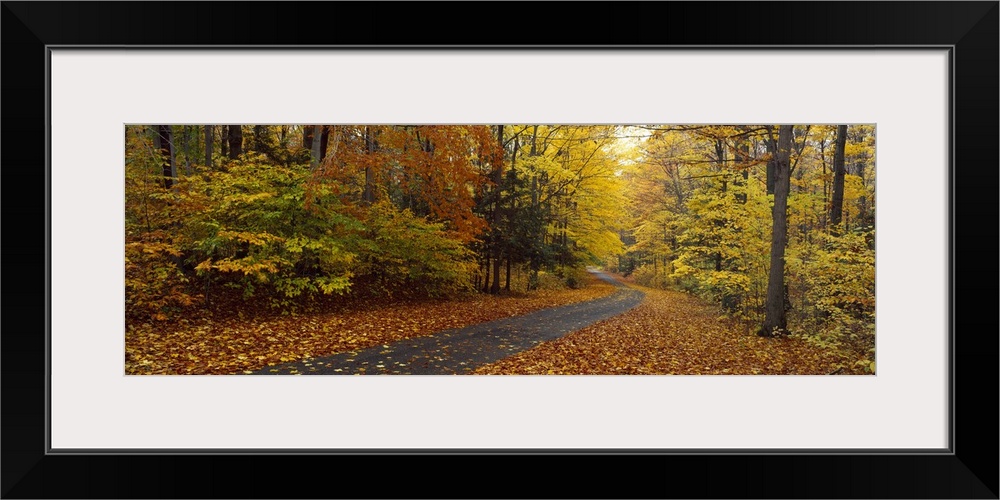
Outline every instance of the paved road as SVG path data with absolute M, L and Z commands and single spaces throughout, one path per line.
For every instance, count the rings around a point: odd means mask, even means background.
M 376 347 L 265 367 L 253 374 L 423 374 L 434 375 L 467 373 L 478 367 L 531 348 L 541 342 L 557 338 L 597 322 L 623 313 L 639 304 L 644 296 L 642 292 L 625 286 L 606 274 L 596 271 L 590 271 L 597 277 L 618 287 L 611 295 L 585 302 L 541 310 L 527 314 L 439 332 L 428 336 L 412 338 Z

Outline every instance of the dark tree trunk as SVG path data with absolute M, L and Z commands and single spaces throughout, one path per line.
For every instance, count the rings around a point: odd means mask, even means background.
M 228 129 L 229 157 L 231 159 L 237 159 L 242 153 L 243 140 L 242 125 L 229 125 Z
M 772 211 L 773 224 L 769 276 L 766 298 L 764 323 L 758 334 L 765 337 L 785 332 L 787 328 L 786 321 L 784 271 L 785 264 L 784 255 L 787 242 L 787 201 L 790 185 L 790 153 L 792 145 L 792 125 L 781 125 L 773 153 L 774 175 L 774 205 Z
M 739 155 L 738 160 L 741 165 L 741 176 L 735 181 L 741 188 L 736 195 L 736 198 L 739 203 L 744 204 L 747 202 L 747 188 L 749 176 L 749 166 L 748 164 L 750 159 L 749 144 L 742 139 L 740 139 L 741 142 L 737 144 L 737 154 Z
M 770 140 L 767 141 L 768 150 L 771 156 L 766 165 L 766 188 L 767 194 L 774 194 L 775 190 L 775 181 L 776 157 L 775 144 Z
M 484 275 L 482 291 L 485 293 L 490 293 L 490 282 L 491 262 L 489 254 L 487 254 L 484 259 Z
M 819 142 L 820 150 L 820 157 L 822 166 L 823 198 L 823 214 L 820 223 L 821 228 L 825 230 L 828 220 L 827 202 L 828 204 L 829 187 L 827 177 L 827 166 L 825 152 L 826 145 L 825 138 Z
M 324 160 L 327 153 L 329 140 L 330 128 L 326 126 L 322 126 L 322 132 L 320 135 L 320 161 Z
M 716 157 L 717 164 L 720 172 L 725 174 L 727 168 L 725 164 L 726 160 L 725 149 L 725 145 L 724 141 L 720 139 L 716 139 L 715 143 Z M 716 252 L 714 256 L 715 264 L 715 269 L 717 272 L 722 270 L 722 257 L 720 252 Z M 726 176 L 723 174 L 722 179 L 721 191 L 724 195 L 727 191 L 727 185 Z M 720 220 L 717 225 L 721 224 Z
M 503 157 L 501 152 L 501 157 L 495 167 L 495 179 L 493 217 L 493 229 L 495 237 L 493 239 L 494 250 L 493 277 L 490 294 L 498 294 L 500 291 L 500 269 L 502 264 L 499 232 L 500 218 L 501 187 L 503 171 Z M 503 138 L 503 125 L 497 125 L 497 135 L 498 145 L 502 151 L 504 147 Z
M 313 169 L 319 164 L 322 158 L 321 153 L 321 140 L 317 140 L 317 138 L 322 136 L 322 125 L 314 125 L 313 128 L 311 149 L 312 159 L 311 165 Z
M 254 125 L 252 129 L 253 136 L 252 141 L 252 147 L 254 152 L 264 154 L 271 158 L 272 153 L 268 144 L 268 136 L 270 131 L 266 126 L 260 125 Z
M 868 222 L 867 188 L 865 188 L 865 194 L 859 198 L 858 213 L 858 219 L 863 224 L 867 224 Z M 865 177 L 865 166 L 864 162 L 860 161 L 856 163 L 857 174 L 861 179 L 863 187 L 866 182 Z
M 183 143 L 184 165 L 184 171 L 186 176 L 190 176 L 190 159 L 189 136 L 189 130 L 187 126 L 181 126 L 182 139 Z M 176 171 L 176 165 L 174 170 Z
M 220 128 L 220 152 L 223 157 L 228 157 L 228 125 L 221 125 Z
M 303 148 L 310 152 L 312 151 L 314 126 L 310 125 L 304 125 L 302 131 L 303 129 Z
M 717 164 L 719 168 L 719 172 L 725 174 L 727 169 L 726 165 L 725 144 L 722 139 L 716 139 L 715 143 L 716 157 Z M 722 184 L 721 191 L 726 194 L 727 191 L 727 179 L 726 175 L 722 175 Z
M 204 128 L 205 150 L 205 164 L 210 170 L 213 165 L 212 155 L 213 157 L 214 135 L 214 127 L 211 125 L 205 125 Z
M 833 173 L 834 173 L 830 216 L 831 231 L 835 234 L 839 233 L 838 225 L 842 222 L 843 205 L 845 170 L 845 152 L 847 129 L 847 125 L 838 125 L 834 156 Z
M 163 183 L 164 187 L 168 189 L 172 187 L 173 183 L 173 179 L 176 175 L 174 170 L 171 140 L 171 130 L 169 125 L 157 125 L 157 143 L 162 159 L 162 167 Z
M 506 269 L 505 284 L 504 288 L 506 292 L 510 292 L 511 270 L 511 256 L 508 254 L 506 257 Z
M 511 169 L 509 170 L 510 186 L 516 186 L 516 158 L 519 147 L 519 143 L 517 137 L 515 137 L 511 157 Z M 511 261 L 512 258 L 509 243 L 509 239 L 505 242 L 506 252 L 506 270 L 505 291 L 510 292 Z M 508 213 L 508 224 L 510 224 L 517 207 L 516 200 L 512 200 L 511 204 L 507 207 Z
M 365 176 L 365 180 L 362 199 L 366 204 L 370 204 L 374 202 L 374 184 L 372 168 L 370 162 L 370 157 L 364 168 Z M 366 151 L 368 155 L 372 155 L 375 150 L 374 143 L 374 139 L 372 136 L 372 131 L 366 126 L 364 131 L 365 139 Z

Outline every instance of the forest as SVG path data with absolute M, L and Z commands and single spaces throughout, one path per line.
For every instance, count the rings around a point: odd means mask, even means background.
M 266 374 L 401 373 L 552 374 L 874 374 L 875 368 L 875 131 L 874 125 L 495 125 L 172 125 L 126 125 L 124 141 L 125 219 L 125 373 L 130 374 Z

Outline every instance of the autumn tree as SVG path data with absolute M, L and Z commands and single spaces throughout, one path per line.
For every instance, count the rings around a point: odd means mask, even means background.
M 211 168 L 213 164 L 214 130 L 214 125 L 204 125 L 204 138 L 205 146 L 204 150 L 205 152 L 204 163 L 207 167 Z
M 322 136 L 324 126 L 320 125 L 314 125 L 312 128 L 312 132 L 310 138 L 311 143 L 312 167 L 315 169 L 323 159 L 322 152 L 322 141 L 318 139 Z
M 167 188 L 171 188 L 176 177 L 176 166 L 174 162 L 171 125 L 156 125 L 156 144 L 157 148 L 160 152 L 162 164 L 163 185 Z
M 839 226 L 842 222 L 845 176 L 846 172 L 845 167 L 845 151 L 847 136 L 847 125 L 838 125 L 835 145 L 835 149 L 833 165 L 833 175 L 832 198 L 830 208 L 830 223 L 833 227 L 835 234 L 840 232 Z
M 228 155 L 230 159 L 237 159 L 242 154 L 243 142 L 242 125 L 228 125 L 228 136 L 227 140 L 228 144 Z
M 785 304 L 784 259 L 785 249 L 787 245 L 787 206 L 790 183 L 790 161 L 793 125 L 779 125 L 776 140 L 772 128 L 768 130 L 768 141 L 771 158 L 768 163 L 771 173 L 769 180 L 773 179 L 774 204 L 772 210 L 772 230 L 769 274 L 765 308 L 765 319 L 759 334 L 763 336 L 769 336 L 786 331 L 787 327 Z

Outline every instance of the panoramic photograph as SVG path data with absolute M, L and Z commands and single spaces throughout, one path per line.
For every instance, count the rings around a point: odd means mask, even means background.
M 124 374 L 139 375 L 875 375 L 875 124 L 479 124 L 457 125 L 150 124 L 125 126 L 125 284 Z

